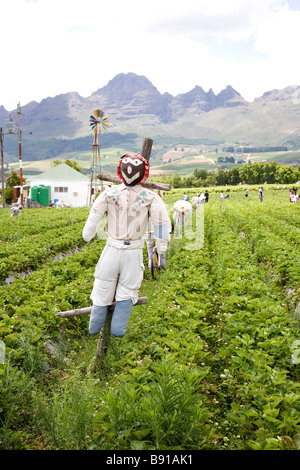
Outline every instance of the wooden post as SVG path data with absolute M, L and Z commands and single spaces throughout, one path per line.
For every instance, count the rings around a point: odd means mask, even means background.
M 148 161 L 150 160 L 150 156 L 152 148 L 153 142 L 153 140 L 149 138 L 144 138 L 142 146 L 141 155 L 144 158 Z
M 171 190 L 171 186 L 170 184 L 147 181 L 146 179 L 140 186 L 150 189 L 155 189 L 165 191 L 169 191 Z M 112 182 L 119 184 L 121 183 L 120 179 L 116 176 L 114 176 L 107 174 L 102 173 L 96 176 L 100 180 L 102 180 Z
M 81 308 L 67 311 L 63 311 L 55 313 L 56 316 L 59 316 L 63 318 L 67 318 L 75 316 L 88 314 L 92 311 L 92 306 L 89 307 Z M 133 306 L 145 304 L 147 303 L 147 297 L 139 297 L 137 303 Z M 114 308 L 115 304 L 116 303 L 114 303 L 110 306 Z
M 114 311 L 114 307 L 109 305 L 108 309 L 105 323 L 100 332 L 100 333 L 97 346 L 96 355 L 96 365 L 98 365 L 101 358 L 105 357 L 107 352 L 110 336 L 110 332 L 112 317 Z
M 152 182 L 150 181 L 145 181 L 140 185 L 143 187 L 150 189 L 154 189 L 164 191 L 170 191 L 171 189 L 171 185 L 169 184 Z M 149 163 L 153 142 L 153 140 L 149 138 L 144 138 L 141 151 L 141 156 L 147 160 Z M 120 184 L 120 179 L 116 176 L 109 175 L 107 174 L 102 173 L 98 175 L 97 174 L 97 178 L 102 181 L 102 180 L 115 183 Z
M 110 335 L 111 322 L 113 313 L 114 312 L 115 302 L 107 308 L 108 309 L 105 323 L 103 327 L 100 332 L 96 351 L 95 366 L 99 365 L 100 359 L 106 356 L 109 343 Z M 68 311 L 57 312 L 55 315 L 64 318 L 68 318 L 80 315 L 85 315 L 90 313 L 93 307 L 84 307 L 86 308 L 81 308 Z M 145 304 L 147 303 L 147 297 L 140 297 L 137 302 L 133 306 Z

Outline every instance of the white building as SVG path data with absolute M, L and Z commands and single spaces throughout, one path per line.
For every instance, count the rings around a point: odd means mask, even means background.
M 50 202 L 53 203 L 59 200 L 63 202 L 66 206 L 75 207 L 83 207 L 89 205 L 90 189 L 90 181 L 89 177 L 77 171 L 65 163 L 62 163 L 40 174 L 32 176 L 28 176 L 27 180 L 30 185 L 31 189 L 30 197 L 32 200 L 31 193 L 33 194 L 32 188 L 37 187 L 42 185 L 51 188 Z

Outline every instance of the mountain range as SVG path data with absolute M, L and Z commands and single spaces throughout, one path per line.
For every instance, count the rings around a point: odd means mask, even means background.
M 196 86 L 189 92 L 173 96 L 168 93 L 161 94 L 147 78 L 133 73 L 117 75 L 104 86 L 85 99 L 76 92 L 71 92 L 43 99 L 40 103 L 33 101 L 21 107 L 22 114 L 21 119 L 22 138 L 36 143 L 42 139 L 64 139 L 68 141 L 82 139 L 92 135 L 89 120 L 91 113 L 98 108 L 107 114 L 110 124 L 108 132 L 113 140 L 113 135 L 121 135 L 134 134 L 139 137 L 164 138 L 201 139 L 211 141 L 213 145 L 220 143 L 230 145 L 265 146 L 287 145 L 291 148 L 300 148 L 300 109 L 298 95 L 300 87 L 291 86 L 281 90 L 268 91 L 252 102 L 247 101 L 229 85 L 216 95 L 211 88 L 207 93 L 200 86 Z M 0 106 L 0 126 L 5 127 L 5 121 L 16 114 Z

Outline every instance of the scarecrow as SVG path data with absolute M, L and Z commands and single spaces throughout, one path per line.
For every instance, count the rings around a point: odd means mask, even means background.
M 149 174 L 149 161 L 139 154 L 127 154 L 122 156 L 118 164 L 117 173 L 122 183 L 105 189 L 94 202 L 83 230 L 83 238 L 89 242 L 96 234 L 99 226 L 104 215 L 106 215 L 106 226 L 107 240 L 95 270 L 95 278 L 91 296 L 93 304 L 91 311 L 89 326 L 89 332 L 94 335 L 99 333 L 105 322 L 108 308 L 115 300 L 115 305 L 111 323 L 111 332 L 113 336 L 121 337 L 125 335 L 128 322 L 133 306 L 137 303 L 138 293 L 143 277 L 144 268 L 143 261 L 143 254 L 144 236 L 148 228 L 149 216 L 153 225 L 156 238 L 161 242 L 161 249 L 165 254 L 169 238 L 169 219 L 166 207 L 161 197 L 156 193 L 141 185 L 147 178 Z

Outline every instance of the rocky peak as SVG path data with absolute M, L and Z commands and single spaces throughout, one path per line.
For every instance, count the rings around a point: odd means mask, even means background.
M 127 102 L 135 98 L 137 94 L 159 94 L 158 91 L 146 77 L 137 75 L 133 73 L 126 74 L 122 73 L 117 75 L 111 80 L 109 81 L 107 85 L 93 93 L 92 97 L 99 95 L 104 95 L 113 103 L 117 102 L 122 103 Z
M 229 85 L 217 95 L 216 100 L 217 107 L 231 107 L 245 104 L 246 102 L 236 90 L 234 90 L 232 86 Z
M 107 109 L 111 109 L 116 114 L 122 112 L 122 120 L 134 115 L 147 114 L 155 114 L 160 117 L 165 117 L 168 113 L 167 106 L 172 97 L 167 93 L 161 95 L 160 93 L 146 77 L 137 75 L 133 73 L 123 74 L 116 75 L 113 79 L 109 81 L 107 85 L 93 93 L 89 99 L 93 101 L 97 100 L 102 103 Z

